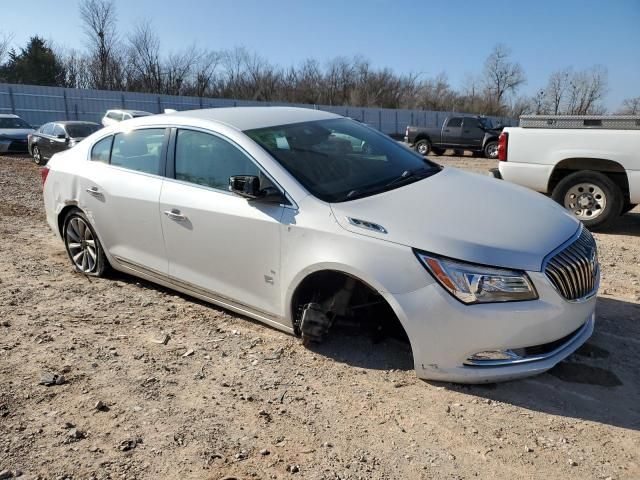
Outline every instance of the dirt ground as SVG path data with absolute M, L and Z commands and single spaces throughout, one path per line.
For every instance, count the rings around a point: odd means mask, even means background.
M 392 340 L 374 344 L 368 338 L 336 338 L 309 350 L 297 339 L 221 309 L 116 272 L 105 279 L 90 279 L 73 272 L 61 243 L 45 224 L 38 168 L 25 157 L 0 157 L 0 473 L 34 479 L 287 479 L 463 479 L 482 478 L 545 479 L 640 479 L 640 208 L 622 218 L 611 232 L 597 234 L 603 273 L 595 335 L 581 350 L 546 374 L 529 379 L 488 386 L 465 386 L 424 382 L 415 378 L 408 349 Z M 440 163 L 485 173 L 493 162 L 473 158 L 439 157 Z

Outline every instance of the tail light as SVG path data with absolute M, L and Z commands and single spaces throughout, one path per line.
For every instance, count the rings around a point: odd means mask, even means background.
M 46 167 L 41 168 L 40 173 L 41 173 L 42 185 L 44 188 L 45 183 L 49 173 L 49 168 L 45 166 Z
M 508 141 L 508 132 L 502 132 L 499 137 L 498 148 L 498 160 L 503 161 L 507 161 Z

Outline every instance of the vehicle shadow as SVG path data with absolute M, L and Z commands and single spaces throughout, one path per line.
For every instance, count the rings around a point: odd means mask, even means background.
M 603 231 L 602 234 L 625 235 L 640 237 L 640 209 L 638 208 L 622 216 L 609 228 Z
M 634 430 L 640 430 L 640 354 L 640 304 L 599 296 L 597 306 L 597 317 L 594 333 L 590 340 L 572 355 L 545 374 L 525 379 L 503 383 L 482 385 L 465 385 L 443 384 L 449 389 L 539 412 L 597 422 Z

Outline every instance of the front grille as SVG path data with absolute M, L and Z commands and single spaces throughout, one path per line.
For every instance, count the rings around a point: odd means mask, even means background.
M 559 293 L 568 300 L 578 300 L 592 295 L 597 287 L 598 272 L 599 268 L 596 243 L 590 232 L 582 226 L 582 231 L 576 240 L 548 260 L 545 269 L 546 275 Z

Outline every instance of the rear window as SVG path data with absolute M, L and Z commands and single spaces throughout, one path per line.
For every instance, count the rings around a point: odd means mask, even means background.
M 109 164 L 111 148 L 113 137 L 109 136 L 97 142 L 93 147 L 91 151 L 91 160 Z
M 124 133 L 119 133 L 115 135 L 111 154 L 111 164 L 117 166 L 137 171 L 158 175 L 160 172 L 160 163 L 165 135 L 164 127 L 159 129 L 142 129 Z
M 95 132 L 102 127 L 98 125 L 84 124 L 72 124 L 70 125 L 66 125 L 66 129 L 69 136 L 75 138 L 83 138 L 88 136 Z

